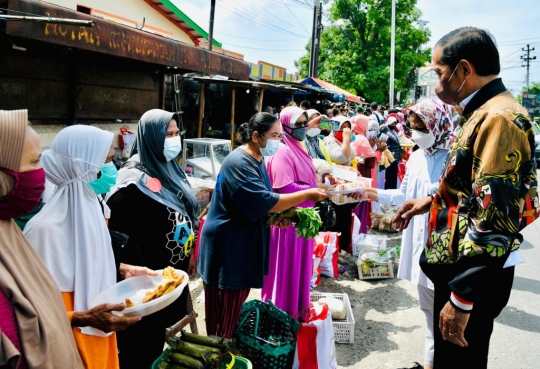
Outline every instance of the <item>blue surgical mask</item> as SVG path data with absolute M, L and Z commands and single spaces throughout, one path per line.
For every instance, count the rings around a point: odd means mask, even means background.
M 275 140 L 267 139 L 261 136 L 265 141 L 266 139 L 266 147 L 263 147 L 265 148 L 259 146 L 261 153 L 264 156 L 271 156 L 275 154 L 278 150 L 279 148 L 280 140 Z
M 293 128 L 290 129 L 292 130 L 291 135 L 292 137 L 299 141 L 304 141 L 306 137 L 307 131 L 308 130 L 307 126 L 303 126 L 305 127 Z
M 182 148 L 180 136 L 176 136 L 174 137 L 165 139 L 164 146 L 164 150 L 163 152 L 165 157 L 167 161 L 170 161 L 176 158 L 180 153 Z
M 118 174 L 117 168 L 112 161 L 104 164 L 101 168 L 101 176 L 97 179 L 87 183 L 87 187 L 88 185 L 96 195 L 107 194 L 116 183 L 116 181 Z

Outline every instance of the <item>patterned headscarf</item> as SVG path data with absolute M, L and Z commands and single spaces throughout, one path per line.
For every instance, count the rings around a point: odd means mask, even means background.
M 449 147 L 453 140 L 454 136 L 454 131 L 459 121 L 460 117 L 455 108 L 440 101 L 441 100 L 430 99 L 422 101 L 415 105 L 409 108 L 410 112 L 414 112 L 424 123 L 429 131 L 435 138 L 435 142 L 433 146 L 425 151 L 432 153 L 439 149 L 445 149 Z

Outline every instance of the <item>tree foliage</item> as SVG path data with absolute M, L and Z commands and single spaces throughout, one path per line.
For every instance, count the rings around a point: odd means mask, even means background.
M 520 94 L 516 96 L 519 103 L 521 104 L 522 102 L 522 95 L 527 93 L 534 94 L 540 94 L 540 82 L 532 82 L 529 87 L 528 92 L 526 86 L 523 86 Z
M 330 9 L 331 25 L 323 30 L 321 36 L 319 66 L 319 77 L 344 89 L 355 93 L 371 101 L 384 102 L 388 101 L 390 66 L 391 18 L 391 0 L 325 0 L 326 3 L 332 2 Z M 416 80 L 416 68 L 422 66 L 430 60 L 431 50 L 421 50 L 421 45 L 428 41 L 430 33 L 428 29 L 421 30 L 414 25 L 420 19 L 421 13 L 416 7 L 417 0 L 398 0 L 396 6 L 395 91 L 402 91 L 402 96 L 406 96 L 410 88 L 414 87 Z M 309 72 L 309 44 L 307 54 L 295 62 L 301 76 L 307 77 Z

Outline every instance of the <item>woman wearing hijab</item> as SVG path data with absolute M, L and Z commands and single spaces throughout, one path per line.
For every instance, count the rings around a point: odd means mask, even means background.
M 279 194 L 272 191 L 263 156 L 271 157 L 278 151 L 281 133 L 280 124 L 274 116 L 266 113 L 258 113 L 240 127 L 240 133 L 243 144 L 226 157 L 219 173 L 214 194 L 206 221 L 202 231 L 199 260 L 199 270 L 204 283 L 207 334 L 231 338 L 238 321 L 242 305 L 245 301 L 251 288 L 261 288 L 269 267 L 269 229 L 265 222 L 266 215 L 270 212 L 280 212 L 305 201 L 319 201 L 328 196 L 317 188 L 286 194 Z M 282 111 L 282 116 L 292 109 L 287 108 Z
M 110 229 L 130 236 L 126 248 L 136 251 L 126 255 L 122 255 L 124 263 L 145 266 L 155 270 L 163 269 L 169 266 L 185 271 L 192 277 L 197 269 L 192 255 L 193 233 L 198 228 L 198 203 L 185 174 L 176 159 L 182 149 L 178 126 L 179 116 L 175 113 L 155 109 L 145 112 L 139 122 L 136 139 L 129 160 L 119 172 L 117 184 L 106 197 L 107 205 L 111 208 Z M 187 314 L 187 298 L 189 291 L 187 287 L 180 297 L 165 309 L 146 317 L 141 322 L 118 334 L 120 365 L 126 368 L 148 368 L 163 350 L 166 328 L 174 324 Z
M 369 121 L 368 117 L 361 115 L 357 115 L 351 119 L 353 126 L 353 131 L 355 135 L 355 141 L 351 143 L 351 146 L 354 151 L 357 158 L 361 158 L 364 160 L 359 160 L 357 169 L 364 178 L 372 178 L 372 172 L 376 165 L 376 153 L 373 149 L 376 143 L 376 138 L 373 138 L 371 141 L 366 138 L 366 134 Z M 361 202 L 353 211 L 358 217 L 361 223 L 360 228 L 360 233 L 366 234 L 369 228 L 369 224 L 370 220 L 369 216 L 370 210 L 370 202 Z
M 330 162 L 330 160 L 327 149 L 324 143 L 320 138 L 321 128 L 320 130 L 320 125 L 323 118 L 326 118 L 326 116 L 320 114 L 317 110 L 313 109 L 306 110 L 308 118 L 308 129 L 306 133 L 306 139 L 302 143 L 311 158 L 316 159 L 321 159 Z
M 112 330 L 126 328 L 125 324 L 115 328 L 100 323 L 101 318 L 105 317 L 131 324 L 135 323 L 140 318 L 122 318 L 112 315 L 111 310 L 123 310 L 124 304 L 93 309 L 89 312 L 93 298 L 98 294 L 116 283 L 116 267 L 109 234 L 97 194 L 103 186 L 109 187 L 114 183 L 116 170 L 112 161 L 112 133 L 91 126 L 77 125 L 62 129 L 54 139 L 50 150 L 44 152 L 41 159 L 48 180 L 57 187 L 55 192 L 40 212 L 27 223 L 24 233 L 49 270 L 62 294 L 64 304 L 72 323 L 75 340 L 85 368 L 118 368 L 116 337 Z M 99 310 L 105 310 L 102 317 L 90 318 Z M 89 319 L 88 325 L 79 323 L 80 318 Z
M 395 130 L 397 123 L 397 117 L 395 113 L 393 113 L 388 116 L 386 124 L 380 126 L 379 131 L 379 135 L 385 134 L 389 137 L 386 141 L 389 150 L 394 157 L 395 161 L 390 164 L 385 170 L 384 185 L 384 189 L 396 189 L 398 185 L 397 181 L 398 175 L 398 164 L 400 160 L 401 154 L 401 147 L 398 136 Z
M 271 300 L 278 307 L 296 318 L 305 319 L 310 302 L 310 281 L 312 270 L 312 263 L 314 242 L 297 236 L 294 227 L 282 228 L 272 227 L 270 239 L 270 267 L 268 275 L 265 277 L 262 292 L 263 301 Z M 267 168 L 272 188 L 277 194 L 289 194 L 318 187 L 313 162 L 300 143 L 306 138 L 308 119 L 306 112 L 296 107 L 287 107 L 279 117 L 283 132 L 282 140 L 286 146 L 282 147 L 268 161 Z M 307 208 L 315 206 L 315 201 L 306 201 L 295 206 Z
M 27 110 L 5 111 L 0 110 L 0 367 L 14 369 L 83 368 L 58 287 L 39 256 L 17 226 L 13 219 L 27 214 L 39 204 L 41 195 L 44 189 L 45 175 L 40 162 L 41 148 L 39 138 L 33 129 L 27 126 Z
M 445 164 L 454 130 L 459 118 L 454 108 L 437 100 L 424 100 L 410 108 L 410 118 L 412 129 L 412 140 L 421 148 L 412 154 L 406 165 L 405 176 L 400 188 L 395 190 L 385 190 L 365 188 L 367 198 L 372 200 L 397 206 L 401 205 L 407 200 L 419 198 L 435 194 L 439 185 L 439 178 Z M 425 355 L 424 368 L 433 368 L 434 345 L 433 334 L 433 309 L 434 297 L 433 284 L 422 271 L 419 264 L 419 259 L 427 242 L 427 233 L 428 212 L 420 216 L 412 217 L 412 224 L 403 231 L 398 278 L 408 280 L 417 285 L 419 296 L 420 307 L 426 318 L 425 347 Z

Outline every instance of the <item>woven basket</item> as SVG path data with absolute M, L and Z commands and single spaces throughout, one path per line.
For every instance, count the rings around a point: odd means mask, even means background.
M 296 345 L 296 338 L 299 327 L 299 323 L 291 316 L 278 308 L 271 302 L 265 303 L 258 300 L 251 300 L 243 305 L 238 326 L 235 332 L 235 336 L 238 350 L 244 356 L 251 361 L 254 368 L 261 369 L 289 369 L 292 367 Z

